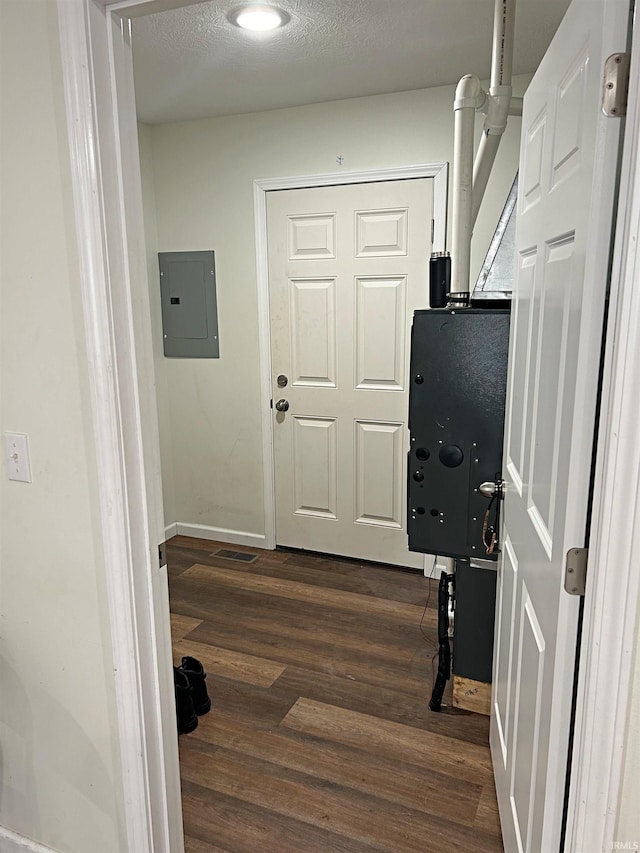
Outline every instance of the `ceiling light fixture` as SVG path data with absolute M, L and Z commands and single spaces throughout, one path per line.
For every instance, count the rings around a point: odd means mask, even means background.
M 230 23 L 241 28 L 258 32 L 263 32 L 275 29 L 283 26 L 288 23 L 290 19 L 290 15 L 278 7 L 266 5 L 252 5 L 250 6 L 241 6 L 234 9 L 227 16 Z

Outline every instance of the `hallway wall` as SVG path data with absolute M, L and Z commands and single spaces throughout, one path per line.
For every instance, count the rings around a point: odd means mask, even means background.
M 0 59 L 2 123 L 0 166 L 1 205 L 0 288 L 0 430 L 28 433 L 33 483 L 9 482 L 3 461 L 0 489 L 0 850 L 14 850 L 11 832 L 65 853 L 113 853 L 124 849 L 123 799 L 116 728 L 114 681 L 104 579 L 105 572 L 98 512 L 99 502 L 73 216 L 56 6 L 51 0 L 2 0 Z

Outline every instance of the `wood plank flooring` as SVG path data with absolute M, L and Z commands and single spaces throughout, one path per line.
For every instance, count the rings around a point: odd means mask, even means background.
M 489 751 L 487 717 L 452 708 L 450 692 L 442 714 L 429 712 L 436 621 L 437 581 L 432 581 L 428 609 L 429 581 L 421 575 L 372 564 L 284 551 L 272 552 L 177 536 L 168 543 L 172 632 L 176 664 L 186 654 L 203 661 L 213 706 L 193 733 L 179 737 L 186 853 L 443 853 L 472 849 L 478 853 L 503 852 Z M 215 554 L 222 549 L 258 555 L 251 563 L 237 562 Z

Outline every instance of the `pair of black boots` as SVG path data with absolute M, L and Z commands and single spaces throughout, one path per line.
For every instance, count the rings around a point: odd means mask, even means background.
M 187 656 L 182 658 L 181 666 L 174 668 L 174 679 L 178 735 L 194 731 L 198 724 L 198 717 L 207 713 L 211 707 L 211 701 L 208 695 L 205 682 L 206 674 L 200 661 L 195 658 Z

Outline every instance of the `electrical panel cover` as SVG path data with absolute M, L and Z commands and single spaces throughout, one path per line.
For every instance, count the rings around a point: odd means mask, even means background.
M 216 293 L 215 256 L 213 251 L 197 251 L 193 252 L 171 252 L 159 253 L 164 352 L 165 356 L 189 358 L 219 358 L 218 323 Z

